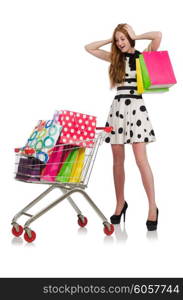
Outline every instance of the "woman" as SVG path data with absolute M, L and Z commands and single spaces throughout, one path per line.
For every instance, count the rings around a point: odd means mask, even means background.
M 132 27 L 127 24 L 119 24 L 115 29 L 113 33 L 112 39 L 105 40 L 91 43 L 85 46 L 85 49 L 91 54 L 110 63 L 109 74 L 112 89 L 116 86 L 117 92 L 110 109 L 106 124 L 106 126 L 111 126 L 113 129 L 106 137 L 105 141 L 111 144 L 113 156 L 113 172 L 116 197 L 116 209 L 113 216 L 111 216 L 111 223 L 115 224 L 119 224 L 121 219 L 122 213 L 125 221 L 125 216 L 128 205 L 125 200 L 124 193 L 125 171 L 124 173 L 125 144 L 132 144 L 136 162 L 140 172 L 144 188 L 148 198 L 149 208 L 146 224 L 148 230 L 157 230 L 158 210 L 155 200 L 154 181 L 152 172 L 148 160 L 146 149 L 146 144 L 155 141 L 155 135 L 142 95 L 137 94 L 136 69 L 135 59 L 139 57 L 140 52 L 135 49 L 135 40 L 146 39 L 151 41 L 147 48 L 143 51 L 156 51 L 159 47 L 162 36 L 161 32 L 148 32 L 140 35 L 136 35 Z M 100 49 L 101 46 L 111 43 L 111 52 Z

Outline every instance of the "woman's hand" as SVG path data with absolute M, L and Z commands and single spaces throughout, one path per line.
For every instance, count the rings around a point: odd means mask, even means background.
M 133 29 L 130 25 L 126 24 L 125 26 L 124 24 L 124 28 L 128 33 L 131 39 L 134 40 L 136 39 L 136 35 Z

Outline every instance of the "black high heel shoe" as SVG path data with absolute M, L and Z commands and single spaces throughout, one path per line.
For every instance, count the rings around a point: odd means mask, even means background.
M 121 212 L 119 215 L 112 215 L 110 218 L 112 224 L 120 224 L 120 222 L 122 214 L 123 214 L 123 220 L 125 223 L 125 218 L 126 212 L 128 205 L 126 201 L 125 202 L 125 203 Z
M 157 216 L 155 221 L 148 220 L 147 219 L 146 224 L 148 231 L 153 231 L 157 229 L 158 219 L 158 215 L 159 211 L 157 207 Z

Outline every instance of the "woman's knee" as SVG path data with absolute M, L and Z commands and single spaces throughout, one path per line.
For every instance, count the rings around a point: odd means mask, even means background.
M 143 165 L 148 163 L 147 152 L 146 154 L 146 149 L 140 145 L 139 147 L 137 146 L 135 147 L 134 145 L 133 150 L 134 154 L 136 162 L 136 163 L 139 167 L 142 166 L 143 166 Z
M 147 155 L 144 151 L 140 152 L 140 151 L 138 152 L 134 152 L 136 163 L 138 167 L 144 166 L 144 165 L 148 164 L 148 160 Z
M 144 165 L 148 163 L 148 161 L 145 157 L 139 156 L 135 156 L 136 163 L 138 167 L 142 167 Z
M 112 145 L 113 161 L 116 163 L 120 162 L 124 162 L 125 156 L 124 145 Z

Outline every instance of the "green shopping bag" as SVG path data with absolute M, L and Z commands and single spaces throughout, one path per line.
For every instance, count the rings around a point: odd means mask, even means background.
M 75 150 L 71 150 L 71 151 L 64 162 L 64 163 L 56 178 L 56 181 L 63 182 L 69 182 L 70 178 L 70 177 L 74 163 L 77 158 L 79 149 L 77 148 L 73 149 Z
M 149 74 L 144 60 L 143 54 L 140 54 L 139 57 L 140 67 L 142 78 L 144 90 L 143 93 L 155 93 L 153 92 L 158 93 L 165 92 L 169 91 L 169 88 L 148 88 L 151 86 L 151 82 Z
M 141 72 L 142 76 L 143 84 L 144 89 L 148 89 L 150 87 L 151 83 L 149 75 L 144 59 L 142 54 L 140 54 L 139 57 Z
M 150 88 L 152 89 L 148 89 L 144 90 L 144 93 L 151 93 L 156 92 L 154 93 L 168 92 L 169 90 L 169 88 Z

